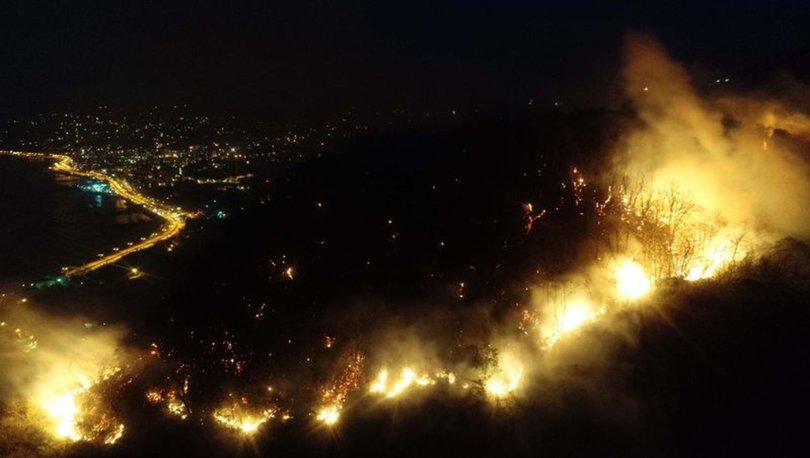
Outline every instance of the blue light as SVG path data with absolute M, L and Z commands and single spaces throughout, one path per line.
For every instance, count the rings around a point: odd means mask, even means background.
M 110 195 L 114 194 L 112 190 L 107 183 L 95 180 L 89 180 L 80 186 L 81 189 L 92 193 L 101 194 L 106 194 Z

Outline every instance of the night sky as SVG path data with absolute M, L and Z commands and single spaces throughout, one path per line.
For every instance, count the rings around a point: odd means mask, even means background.
M 575 107 L 615 103 L 620 85 L 617 76 L 623 33 L 632 30 L 652 31 L 679 59 L 701 67 L 708 74 L 731 74 L 737 79 L 762 78 L 785 68 L 806 78 L 810 45 L 810 8 L 803 2 L 706 1 L 611 5 L 603 1 L 524 2 L 470 0 L 458 1 L 298 1 L 280 2 L 166 2 L 4 1 L 0 7 L 0 116 L 7 117 L 62 110 L 80 110 L 102 104 L 123 108 L 187 103 L 200 109 L 275 117 L 328 115 L 348 109 L 394 109 L 496 108 L 524 106 L 532 98 L 540 104 L 558 101 Z

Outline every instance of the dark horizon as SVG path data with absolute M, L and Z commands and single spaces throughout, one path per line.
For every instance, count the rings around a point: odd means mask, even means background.
M 0 57 L 5 65 L 0 81 L 0 117 L 29 116 L 40 112 L 79 111 L 103 104 L 123 109 L 186 104 L 211 113 L 221 112 L 268 117 L 324 117 L 355 108 L 429 110 L 434 109 L 513 109 L 530 103 L 582 107 L 614 105 L 620 100 L 618 74 L 623 36 L 636 29 L 656 35 L 677 58 L 702 70 L 707 80 L 729 75 L 742 85 L 760 85 L 783 72 L 807 83 L 810 39 L 804 28 L 810 21 L 810 9 L 797 2 L 741 5 L 735 2 L 607 6 L 597 1 L 557 2 L 549 5 L 518 1 L 504 5 L 489 1 L 397 4 L 357 1 L 338 6 L 325 2 L 297 2 L 294 6 L 249 2 L 234 6 L 181 2 L 127 7 L 87 2 L 36 5 L 29 2 L 6 3 L 0 16 Z

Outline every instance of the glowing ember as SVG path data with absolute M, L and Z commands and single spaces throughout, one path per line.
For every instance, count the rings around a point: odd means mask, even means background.
M 123 424 L 119 424 L 115 430 L 112 435 L 109 436 L 104 439 L 104 444 L 110 445 L 115 443 L 119 439 L 123 436 L 123 432 L 125 427 Z
M 184 402 L 176 398 L 173 397 L 167 400 L 166 407 L 169 413 L 180 418 L 184 420 L 188 417 L 188 410 Z
M 538 212 L 535 212 L 532 202 L 522 204 L 524 225 L 524 230 L 527 234 L 531 232 L 533 228 L 534 223 L 538 220 L 542 218 L 546 213 L 545 209 Z
M 524 309 L 521 314 L 518 324 L 518 328 L 522 333 L 527 335 L 529 334 L 529 330 L 536 321 L 536 317 L 534 313 L 526 309 Z
M 365 357 L 363 353 L 356 351 L 350 354 L 347 364 L 339 376 L 323 391 L 322 395 L 321 404 L 317 411 L 316 419 L 329 426 L 336 424 L 339 418 L 344 404 L 350 393 L 357 389 L 360 385 L 363 372 Z
M 446 371 L 440 371 L 440 372 L 436 374 L 436 377 L 440 379 L 446 379 L 448 384 L 452 385 L 455 384 L 456 380 L 456 376 L 454 373 Z
M 147 401 L 152 404 L 156 404 L 162 401 L 163 397 L 160 392 L 156 391 L 151 391 L 147 392 L 146 397 Z
M 223 412 L 215 412 L 213 418 L 228 428 L 237 430 L 246 435 L 250 435 L 256 432 L 261 425 L 273 417 L 272 412 L 264 412 L 258 415 L 238 414 L 231 412 L 221 413 Z
M 185 404 L 176 390 L 170 390 L 165 392 L 165 393 L 159 390 L 152 390 L 146 393 L 146 397 L 147 401 L 152 404 L 157 404 L 164 403 L 165 405 L 166 412 L 173 416 L 180 418 L 181 420 L 185 420 L 188 416 L 189 412 Z
M 636 262 L 629 260 L 625 260 L 615 272 L 618 292 L 623 299 L 630 300 L 636 300 L 648 294 L 653 284 L 641 265 Z

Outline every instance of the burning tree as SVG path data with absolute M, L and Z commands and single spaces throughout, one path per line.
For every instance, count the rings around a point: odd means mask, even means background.
M 600 239 L 610 253 L 617 254 L 633 252 L 653 278 L 681 278 L 692 281 L 712 277 L 744 258 L 748 252 L 743 232 L 729 228 L 720 217 L 711 214 L 696 204 L 687 192 L 681 191 L 675 183 L 667 186 L 651 186 L 643 179 L 634 181 L 624 178 L 620 183 L 608 187 L 607 196 L 600 202 L 596 204 L 601 228 Z

